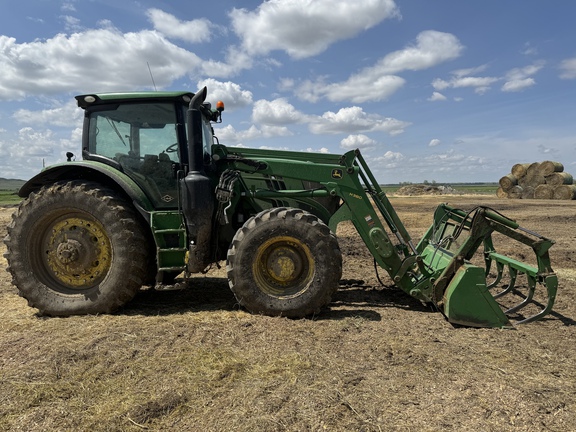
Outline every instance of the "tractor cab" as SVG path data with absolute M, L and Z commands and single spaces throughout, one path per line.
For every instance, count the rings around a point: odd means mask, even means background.
M 102 162 L 123 172 L 135 181 L 143 190 L 156 208 L 176 208 L 178 201 L 178 177 L 186 173 L 189 162 L 186 121 L 186 112 L 194 94 L 187 92 L 142 92 L 121 94 L 115 93 L 81 95 L 76 97 L 79 106 L 85 110 L 85 117 L 82 150 L 83 159 Z M 213 140 L 210 118 L 203 116 L 202 129 L 203 164 L 210 164 L 210 153 Z

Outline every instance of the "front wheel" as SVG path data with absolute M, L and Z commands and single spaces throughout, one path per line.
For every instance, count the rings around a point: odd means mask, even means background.
M 315 216 L 300 209 L 286 208 L 275 208 L 261 212 L 248 220 L 237 232 L 228 251 L 227 270 L 230 287 L 240 304 L 251 312 L 275 316 L 298 318 L 317 313 L 330 302 L 332 294 L 336 291 L 342 272 L 342 258 L 336 237 L 324 223 Z
M 71 181 L 57 183 L 32 194 L 20 205 L 9 227 L 6 239 L 8 269 L 21 295 L 28 300 L 29 305 L 38 309 L 41 315 L 63 316 L 85 314 L 109 313 L 122 306 L 133 297 L 141 286 L 147 274 L 148 244 L 144 229 L 131 206 L 112 190 L 91 182 Z

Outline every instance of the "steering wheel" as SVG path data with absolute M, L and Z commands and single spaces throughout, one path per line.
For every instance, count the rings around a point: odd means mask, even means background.
M 178 143 L 174 143 L 166 148 L 165 151 L 167 153 L 173 153 L 178 151 Z

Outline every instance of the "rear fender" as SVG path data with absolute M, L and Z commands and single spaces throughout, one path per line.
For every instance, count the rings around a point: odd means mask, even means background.
M 78 161 L 53 165 L 47 168 L 32 178 L 21 187 L 18 193 L 20 197 L 25 198 L 42 187 L 60 181 L 81 179 L 83 180 L 94 181 L 125 194 L 127 199 L 131 200 L 135 206 L 145 219 L 149 222 L 149 212 L 155 210 L 151 202 L 140 187 L 129 177 L 120 171 L 102 163 L 90 161 Z

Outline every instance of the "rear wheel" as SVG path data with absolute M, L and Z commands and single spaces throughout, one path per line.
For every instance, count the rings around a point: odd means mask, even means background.
M 228 252 L 227 270 L 230 287 L 240 304 L 251 312 L 297 318 L 317 313 L 330 302 L 332 294 L 337 290 L 342 271 L 342 258 L 336 237 L 324 223 L 315 216 L 299 209 L 276 208 L 262 212 L 248 220 L 236 234 Z
M 28 300 L 29 305 L 38 309 L 42 315 L 64 316 L 82 314 L 110 313 L 132 299 L 144 281 L 147 273 L 147 259 L 148 244 L 143 226 L 139 223 L 135 211 L 118 194 L 95 183 L 80 181 L 58 182 L 33 194 L 22 203 L 14 216 L 6 238 L 8 269 L 21 295 Z

